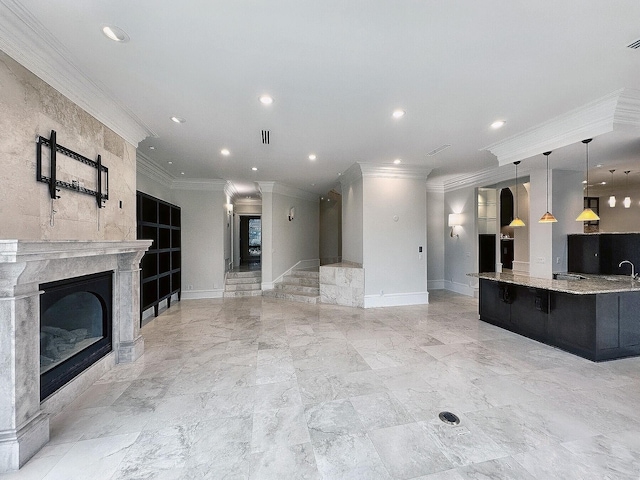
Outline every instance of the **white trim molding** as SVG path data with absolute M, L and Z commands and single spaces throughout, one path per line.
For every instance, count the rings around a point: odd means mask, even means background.
M 312 193 L 287 185 L 273 181 L 259 181 L 258 183 L 261 192 L 271 193 L 275 193 L 286 196 L 300 199 L 315 202 L 319 202 L 319 195 Z
M 363 177 L 395 178 L 412 179 L 417 179 L 426 180 L 432 169 L 424 166 L 412 165 L 384 165 L 362 162 L 358 162 Z
M 421 305 L 429 303 L 429 291 L 423 292 L 399 293 L 394 294 L 376 295 L 365 295 L 364 300 L 364 308 L 392 307 L 395 306 Z
M 147 156 L 139 151 L 136 151 L 136 173 L 148 178 L 160 184 L 165 187 L 170 189 L 174 180 L 174 178 L 168 171 L 161 167 Z
M 569 145 L 576 143 L 586 138 L 590 138 L 613 131 L 616 126 L 629 125 L 640 127 L 640 90 L 630 89 L 619 89 L 596 100 L 517 134 L 483 148 L 496 156 L 500 166 L 521 160 Z
M 158 136 L 124 104 L 118 101 L 105 85 L 88 77 L 74 62 L 71 54 L 26 7 L 23 0 L 0 0 L 0 16 L 3 20 L 0 24 L 0 49 L 52 87 L 79 106 L 128 142 L 137 147 L 138 143 L 145 138 Z
M 182 180 L 173 180 L 171 187 L 172 190 L 192 190 L 205 191 L 224 192 L 227 182 L 221 179 L 184 179 Z
M 181 293 L 181 300 L 207 299 L 219 298 L 223 298 L 224 289 L 214 289 L 210 290 L 183 290 Z
M 472 286 L 465 284 L 448 280 L 444 280 L 444 289 L 457 293 L 471 297 L 478 298 L 479 294 L 479 286 Z
M 427 289 L 430 290 L 440 290 L 445 289 L 445 281 L 444 279 L 440 279 L 438 280 L 428 280 L 427 283 Z

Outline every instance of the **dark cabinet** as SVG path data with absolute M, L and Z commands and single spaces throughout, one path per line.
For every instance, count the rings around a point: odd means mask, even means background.
M 637 313 L 640 309 L 640 292 L 626 292 L 580 295 L 534 288 L 484 279 L 480 279 L 480 294 L 479 311 L 481 320 L 507 329 L 514 332 L 562 349 L 594 361 L 598 361 L 640 355 L 640 324 Z
M 170 307 L 171 296 L 177 294 L 180 299 L 181 291 L 181 211 L 179 207 L 138 191 L 137 196 L 137 239 L 151 239 L 153 243 L 141 261 L 141 294 L 140 305 L 141 313 L 147 309 L 153 307 L 155 315 L 158 316 L 158 305 L 165 299 Z
M 501 261 L 503 268 L 508 269 L 513 269 L 514 251 L 514 239 L 501 239 L 500 243 Z
M 479 234 L 479 272 L 495 272 L 496 258 L 496 234 Z
M 629 260 L 636 266 L 640 265 L 640 233 L 635 233 L 583 234 L 568 235 L 568 270 L 571 272 L 591 274 L 622 275 L 630 274 L 630 266 L 625 265 L 621 268 L 617 266 L 623 260 Z

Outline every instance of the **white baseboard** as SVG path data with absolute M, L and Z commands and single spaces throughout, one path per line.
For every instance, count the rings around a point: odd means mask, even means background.
M 513 273 L 525 274 L 529 274 L 530 270 L 530 263 L 528 262 L 516 261 L 514 260 L 512 265 L 512 269 Z
M 427 282 L 427 286 L 428 290 L 441 290 L 445 288 L 444 283 L 445 285 L 445 280 L 443 279 L 439 279 L 441 280 L 428 280 Z
M 474 287 L 469 285 L 451 281 L 445 280 L 444 283 L 444 289 L 451 291 L 464 295 L 470 296 L 478 299 L 479 293 L 479 287 Z
M 388 307 L 397 306 L 415 305 L 428 304 L 429 294 L 428 292 L 415 292 L 411 293 L 388 294 L 382 295 L 365 295 L 364 302 L 364 308 Z
M 202 299 L 223 298 L 224 289 L 214 289 L 212 290 L 195 290 L 183 291 L 181 295 L 181 300 Z

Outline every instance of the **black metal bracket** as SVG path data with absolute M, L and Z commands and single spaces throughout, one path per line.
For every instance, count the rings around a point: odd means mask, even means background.
M 94 161 L 58 144 L 56 138 L 56 132 L 52 129 L 50 139 L 39 136 L 36 138 L 37 150 L 36 181 L 48 184 L 50 197 L 54 199 L 60 198 L 57 194 L 62 188 L 93 196 L 94 196 L 99 208 L 103 208 L 103 203 L 109 199 L 108 192 L 108 168 L 102 165 L 101 156 L 97 155 L 97 161 Z M 57 152 L 96 169 L 97 175 L 97 190 L 91 190 L 80 186 L 78 182 L 69 183 L 57 179 L 56 176 L 57 161 L 56 156 Z M 42 174 L 42 146 L 50 147 L 50 175 L 46 176 Z M 103 173 L 105 177 L 105 181 L 103 185 Z

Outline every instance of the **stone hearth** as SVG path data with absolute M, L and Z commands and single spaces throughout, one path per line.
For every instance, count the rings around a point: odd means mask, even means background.
M 144 253 L 149 247 L 152 241 L 40 241 L 0 240 L 0 369 L 3 373 L 0 377 L 0 472 L 18 469 L 49 440 L 49 416 L 43 411 L 40 400 L 40 310 L 39 306 L 40 284 L 105 271 L 113 271 L 113 353 L 115 363 L 134 362 L 144 352 L 144 342 L 139 330 L 139 264 Z M 82 384 L 83 373 L 71 382 Z M 45 401 L 55 402 L 56 392 Z

